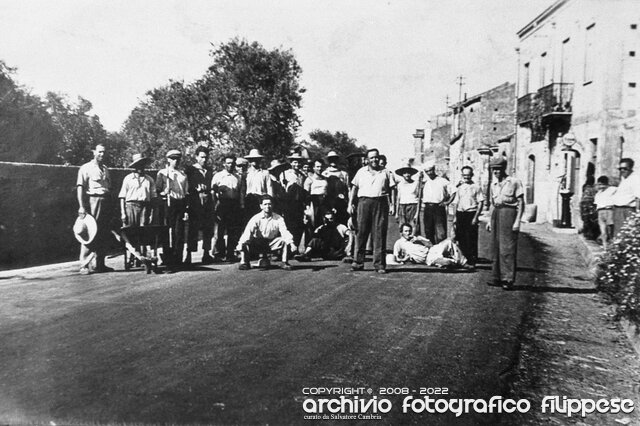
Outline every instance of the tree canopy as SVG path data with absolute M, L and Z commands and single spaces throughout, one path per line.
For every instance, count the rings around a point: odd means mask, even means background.
M 234 39 L 211 49 L 212 63 L 201 78 L 189 84 L 172 80 L 168 85 L 147 92 L 147 97 L 131 114 L 124 126 L 124 134 L 132 140 L 133 146 L 148 155 L 162 156 L 167 149 L 176 148 L 188 151 L 199 145 L 205 145 L 217 152 L 228 151 L 240 155 L 246 154 L 251 148 L 258 148 L 266 155 L 275 157 L 283 155 L 291 148 L 300 120 L 297 114 L 304 90 L 299 83 L 301 69 L 291 52 L 279 49 L 267 50 L 257 42 L 249 43 L 244 40 Z
M 356 153 L 362 153 L 366 151 L 366 146 L 358 145 L 356 139 L 351 137 L 345 132 L 339 132 L 332 133 L 327 130 L 321 130 L 317 129 L 309 133 L 309 137 L 312 143 L 306 142 L 303 144 L 308 151 L 311 158 L 324 158 L 330 151 L 334 151 L 342 158 L 346 158 L 349 154 Z

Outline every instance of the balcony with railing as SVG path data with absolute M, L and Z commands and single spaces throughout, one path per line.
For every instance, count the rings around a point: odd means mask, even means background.
M 519 98 L 517 102 L 517 120 L 518 124 L 526 123 L 532 121 L 534 117 L 533 111 L 534 101 L 537 94 L 535 93 L 529 93 Z
M 523 124 L 543 121 L 548 122 L 560 119 L 565 121 L 571 118 L 572 111 L 573 83 L 553 83 L 539 89 L 536 93 L 531 93 L 519 98 L 517 106 L 517 118 L 518 124 Z

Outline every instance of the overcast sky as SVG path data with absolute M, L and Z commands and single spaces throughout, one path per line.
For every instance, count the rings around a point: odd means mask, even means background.
M 391 157 L 393 163 L 412 154 L 412 134 L 416 128 L 425 127 L 430 116 L 444 111 L 446 94 L 454 101 L 458 99 L 457 75 L 465 76 L 464 92 L 473 95 L 516 78 L 516 32 L 551 4 L 554 0 L 341 0 L 229 1 L 207 0 L 102 1 L 78 0 L 54 1 L 0 0 L 0 58 L 10 66 L 18 68 L 17 80 L 40 95 L 53 91 L 86 98 L 93 103 L 94 111 L 108 130 L 118 130 L 146 91 L 164 84 L 170 79 L 183 79 L 188 82 L 202 76 L 209 63 L 210 43 L 219 44 L 237 36 L 273 48 L 280 47 L 292 50 L 303 69 L 302 84 L 306 89 L 300 114 L 304 121 L 298 138 L 306 138 L 310 130 L 344 131 L 370 147 L 378 146 Z

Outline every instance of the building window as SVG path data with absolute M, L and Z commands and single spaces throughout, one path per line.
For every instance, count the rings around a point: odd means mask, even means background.
M 525 63 L 524 65 L 522 83 L 522 93 L 525 95 L 530 93 L 529 88 L 529 79 L 530 63 Z
M 569 37 L 562 42 L 560 56 L 560 83 L 572 83 L 573 81 L 572 77 L 570 74 L 570 58 L 569 58 L 571 50 L 570 41 Z
M 584 83 L 591 82 L 593 79 L 594 45 L 595 34 L 594 36 L 595 28 L 595 23 L 586 28 L 585 43 L 584 70 Z
M 541 54 L 540 63 L 540 87 L 544 87 L 546 84 L 546 78 L 547 58 L 547 53 L 545 52 Z
M 637 52 L 633 51 L 630 51 L 629 54 L 629 56 L 634 57 L 635 57 L 635 53 Z
M 634 88 L 636 87 L 636 83 L 634 82 L 629 82 L 629 84 L 628 84 L 630 88 Z
M 636 30 L 637 28 L 637 24 L 631 24 L 630 27 L 632 30 Z

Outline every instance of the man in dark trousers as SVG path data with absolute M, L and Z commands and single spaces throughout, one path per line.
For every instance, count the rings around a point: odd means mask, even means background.
M 478 230 L 479 218 L 483 210 L 485 199 L 482 190 L 478 184 L 473 182 L 473 169 L 469 166 L 464 166 L 461 171 L 463 181 L 459 184 L 455 190 L 452 203 L 456 205 L 456 212 L 454 217 L 455 239 L 467 260 L 470 265 L 475 266 L 478 255 Z
M 212 196 L 211 191 L 212 171 L 207 165 L 209 154 L 209 149 L 203 146 L 197 146 L 195 153 L 196 163 L 186 168 L 186 172 L 189 190 L 188 197 L 189 224 L 187 240 L 187 253 L 184 262 L 185 266 L 192 263 L 191 254 L 197 250 L 198 244 L 199 233 L 202 232 L 203 248 L 202 264 L 209 264 L 214 261 L 210 253 L 214 227 L 213 217 L 214 217 Z
M 495 286 L 501 286 L 506 290 L 511 290 L 515 281 L 517 254 L 517 244 L 521 219 L 524 208 L 524 193 L 522 183 L 518 179 L 508 176 L 505 171 L 507 163 L 504 158 L 496 158 L 491 160 L 490 167 L 492 173 L 490 221 L 487 225 L 487 231 L 492 233 L 493 258 L 492 271 L 494 280 L 488 284 Z
M 352 181 L 352 187 L 350 193 L 348 210 L 349 214 L 353 214 L 357 202 L 357 228 L 355 253 L 356 255 L 352 267 L 352 271 L 360 271 L 364 269 L 364 263 L 367 240 L 371 234 L 373 246 L 373 259 L 376 272 L 381 273 L 386 273 L 386 241 L 390 204 L 391 189 L 396 185 L 396 181 L 389 172 L 380 165 L 380 155 L 378 149 L 371 149 L 367 151 L 368 164 L 357 172 Z

